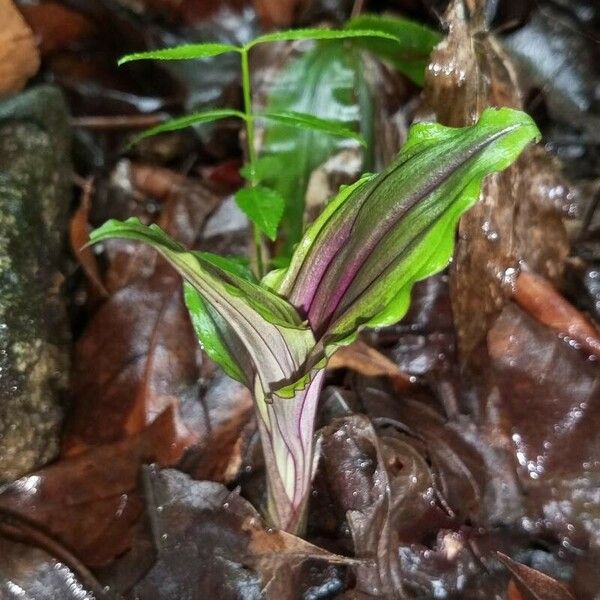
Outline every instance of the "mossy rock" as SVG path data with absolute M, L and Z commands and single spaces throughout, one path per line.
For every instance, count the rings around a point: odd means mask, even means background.
M 41 86 L 0 103 L 0 481 L 10 480 L 44 464 L 56 456 L 59 446 L 59 430 L 62 414 L 61 396 L 68 380 L 69 334 L 65 303 L 61 290 L 60 264 L 71 196 L 70 129 L 66 104 L 60 91 L 50 86 Z

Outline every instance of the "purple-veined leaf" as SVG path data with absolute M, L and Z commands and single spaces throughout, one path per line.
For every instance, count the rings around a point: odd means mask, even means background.
M 211 355 L 231 374 L 241 379 L 254 393 L 268 474 L 271 517 L 276 525 L 296 532 L 301 526 L 312 474 L 314 417 L 325 363 L 332 350 L 353 340 L 361 327 L 388 325 L 400 319 L 408 308 L 412 284 L 444 268 L 451 257 L 457 220 L 477 199 L 483 178 L 488 174 L 506 168 L 539 133 L 533 121 L 523 113 L 509 109 L 487 109 L 475 126 L 457 129 L 424 123 L 411 128 L 408 141 L 394 163 L 383 174 L 367 176 L 342 190 L 307 231 L 296 250 L 288 269 L 270 274 L 259 284 L 226 260 L 209 254 L 188 252 L 154 226 L 146 227 L 137 221 L 110 221 L 90 236 L 93 243 L 113 236 L 143 241 L 154 247 L 181 273 L 188 285 L 188 305 L 192 311 L 205 311 L 195 323 L 199 337 L 212 346 Z
M 254 391 L 254 395 L 263 450 L 268 473 L 269 514 L 275 525 L 293 533 L 303 527 L 304 510 L 308 499 L 314 466 L 314 442 L 313 438 L 315 417 L 324 374 L 324 369 L 314 373 L 309 384 L 303 390 L 297 390 L 293 398 L 285 399 L 274 397 L 272 402 L 266 401 L 259 386 Z
M 187 283 L 198 292 L 204 304 L 210 305 L 214 330 L 209 330 L 210 325 L 206 323 L 195 329 L 200 333 L 203 327 L 216 336 L 215 330 L 222 337 L 224 346 L 228 350 L 223 366 L 230 374 L 244 375 L 243 383 L 252 388 L 256 377 L 265 395 L 270 397 L 274 389 L 302 375 L 299 370 L 315 341 L 310 330 L 301 320 L 296 311 L 286 300 L 250 279 L 244 277 L 226 260 L 216 255 L 188 251 L 170 238 L 157 225 L 145 226 L 133 217 L 125 221 L 110 220 L 91 234 L 91 244 L 110 238 L 130 239 L 144 242 L 157 250 L 182 276 Z M 232 369 L 228 361 L 234 357 L 233 351 L 243 349 L 235 358 L 236 368 Z
M 485 110 L 476 126 L 461 128 L 453 128 L 423 123 L 412 127 L 407 142 L 393 164 L 383 173 L 342 190 L 305 234 L 286 273 L 267 279 L 276 291 L 289 299 L 308 320 L 318 342 L 306 367 L 307 372 L 321 362 L 337 347 L 353 340 L 361 327 L 387 325 L 398 321 L 408 309 L 412 284 L 445 268 L 450 259 L 454 243 L 454 232 L 460 216 L 477 201 L 483 177 L 510 165 L 528 143 L 540 135 L 531 117 L 519 111 L 504 108 Z

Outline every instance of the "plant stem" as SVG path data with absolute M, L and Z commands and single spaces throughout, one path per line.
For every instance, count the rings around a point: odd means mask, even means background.
M 250 170 L 250 186 L 255 187 L 259 183 L 256 177 L 255 168 L 255 164 L 257 158 L 255 144 L 254 116 L 252 110 L 251 87 L 251 82 L 249 66 L 249 49 L 244 47 L 240 51 L 241 57 L 242 82 L 246 130 L 247 153 Z M 260 280 L 264 275 L 263 250 L 263 239 L 261 234 L 257 227 L 253 223 L 253 237 L 255 246 L 256 260 L 256 274 Z
M 311 487 L 314 464 L 314 432 L 316 412 L 324 374 L 322 370 L 314 374 L 313 378 L 306 388 L 297 392 L 294 398 L 276 398 L 267 403 L 259 384 L 254 387 L 254 399 L 266 470 L 268 493 L 268 519 L 275 527 L 297 535 L 303 535 L 306 522 L 306 513 Z

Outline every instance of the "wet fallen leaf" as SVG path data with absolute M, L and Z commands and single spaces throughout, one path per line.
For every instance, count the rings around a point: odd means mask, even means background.
M 436 519 L 427 519 L 436 514 L 432 476 L 424 459 L 402 436 L 386 434 L 379 437 L 366 417 L 356 415 L 336 420 L 320 432 L 322 443 L 322 470 L 332 499 L 346 519 L 351 533 L 356 557 L 365 559 L 366 563 L 357 567 L 358 591 L 385 597 L 396 597 L 404 590 L 401 566 L 398 559 L 398 546 L 415 541 L 422 533 L 419 526 L 422 521 L 433 523 Z
M 97 446 L 72 458 L 64 459 L 40 471 L 0 488 L 0 508 L 9 509 L 30 519 L 42 526 L 88 565 L 103 565 L 128 548 L 130 543 L 131 529 L 142 513 L 143 503 L 137 490 L 140 466 L 145 463 L 156 462 L 165 466 L 175 464 L 187 448 L 197 442 L 197 438 L 189 436 L 179 425 L 172 409 L 167 409 L 154 423 L 137 435 L 115 443 Z
M 71 219 L 69 226 L 69 234 L 71 249 L 88 278 L 102 296 L 108 296 L 108 293 L 103 283 L 96 258 L 91 247 L 86 246 L 89 242 L 89 234 L 90 230 L 89 221 L 89 214 L 91 206 L 91 197 L 93 193 L 93 180 L 89 179 L 84 182 L 80 204 Z
M 543 96 L 548 111 L 555 121 L 574 126 L 583 133 L 582 138 L 599 142 L 600 115 L 595 104 L 594 90 L 599 81 L 595 58 L 597 50 L 592 25 L 596 7 L 590 6 L 590 15 L 584 17 L 577 9 L 577 5 L 568 3 L 563 7 L 546 2 L 535 6 L 526 24 L 506 37 L 505 43 L 523 72 L 522 79 L 530 89 L 537 91 L 532 102 L 538 102 Z
M 394 362 L 378 351 L 360 340 L 340 349 L 331 357 L 327 368 L 332 370 L 346 368 L 354 370 L 364 375 L 373 377 L 380 376 L 388 377 L 399 389 L 410 386 L 411 382 L 409 376 L 402 372 Z
M 597 327 L 592 323 L 571 304 L 545 279 L 532 273 L 522 271 L 516 281 L 514 299 L 519 305 L 537 320 L 563 335 L 569 341 L 580 347 L 586 352 L 595 356 L 600 359 L 600 333 Z
M 513 576 L 514 583 L 523 600 L 575 600 L 565 585 L 546 575 L 536 570 L 521 564 L 513 560 L 504 554 L 498 553 L 499 560 L 503 563 Z
M 58 2 L 51 1 L 34 4 L 21 4 L 20 9 L 24 17 L 36 36 L 43 56 L 47 55 L 53 52 L 71 48 L 75 49 L 95 32 L 95 28 L 93 22 L 80 13 Z
M 511 435 L 512 454 L 518 469 L 520 484 L 525 493 L 527 520 L 534 530 L 549 532 L 556 538 L 578 547 L 598 544 L 600 539 L 600 517 L 598 503 L 594 500 L 600 481 L 599 445 L 596 433 L 600 424 L 600 371 L 595 360 L 590 362 L 583 354 L 514 305 L 508 304 L 488 334 L 488 345 L 494 373 L 507 414 L 506 427 Z
M 77 573 L 57 558 L 38 548 L 4 538 L 0 535 L 0 596 L 4 600 L 21 600 L 28 598 L 39 600 L 110 600 L 98 583 L 91 587 L 82 582 Z
M 189 323 L 189 318 L 181 298 L 180 281 L 167 266 L 160 264 L 151 279 L 136 282 L 115 293 L 95 314 L 76 346 L 72 393 L 74 406 L 68 422 L 63 446 L 65 455 L 73 455 L 95 444 L 112 442 L 137 433 L 150 423 L 168 406 L 176 407 L 184 397 L 198 397 L 197 383 L 199 375 L 199 365 L 197 361 L 198 343 Z
M 185 475 L 173 470 L 147 469 L 145 477 L 149 516 L 158 556 L 156 564 L 134 588 L 129 597 L 139 600 L 167 600 L 217 598 L 224 600 L 259 599 L 286 600 L 301 597 L 307 579 L 298 575 L 307 560 L 341 588 L 340 572 L 327 570 L 326 564 L 338 564 L 341 568 L 350 561 L 321 549 L 292 535 L 266 528 L 254 508 L 236 493 L 217 483 L 191 480 Z
M 253 438 L 257 435 L 252 398 L 247 388 L 219 372 L 213 379 L 202 399 L 202 405 L 207 422 L 201 435 L 199 430 L 200 443 L 188 455 L 181 468 L 192 475 L 194 479 L 215 481 L 229 484 L 239 476 L 246 452 Z
M 410 432 L 420 443 L 422 447 L 421 451 L 431 465 L 434 486 L 439 500 L 449 515 L 460 522 L 470 521 L 483 524 L 485 520 L 485 506 L 484 499 L 490 475 L 486 470 L 483 458 L 477 445 L 466 435 L 461 423 L 446 420 L 427 394 L 417 392 L 398 394 L 392 392 L 376 380 L 364 379 L 357 386 L 361 401 L 370 417 L 378 423 L 389 423 L 404 431 Z
M 114 271 L 107 281 L 128 282 L 105 302 L 93 316 L 76 346 L 72 393 L 74 403 L 63 446 L 66 454 L 74 454 L 94 444 L 112 442 L 140 431 L 168 406 L 178 406 L 184 398 L 193 403 L 198 396 L 199 362 L 199 346 L 183 302 L 180 279 L 166 263 L 155 256 L 153 252 L 127 242 L 113 247 Z M 186 245 L 193 244 L 206 217 L 219 202 L 199 184 L 176 189 L 161 216 L 160 225 Z
M 11 0 L 0 0 L 0 63 L 0 95 L 7 94 L 20 91 L 25 85 L 29 78 L 37 73 L 40 63 L 39 55 L 32 32 Z

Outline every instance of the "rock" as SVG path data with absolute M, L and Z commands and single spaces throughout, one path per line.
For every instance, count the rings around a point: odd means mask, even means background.
M 66 386 L 68 376 L 69 336 L 65 301 L 60 292 L 62 278 L 58 269 L 70 201 L 70 134 L 67 108 L 61 93 L 53 87 L 42 86 L 0 103 L 0 481 L 10 480 L 44 464 L 56 456 L 59 446 L 59 427 L 62 417 L 61 392 Z

